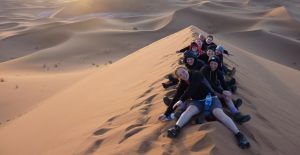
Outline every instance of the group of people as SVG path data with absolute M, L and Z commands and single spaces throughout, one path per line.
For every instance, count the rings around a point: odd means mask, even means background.
M 183 58 L 179 59 L 180 66 L 176 68 L 175 72 L 168 75 L 169 82 L 162 83 L 163 87 L 167 89 L 172 86 L 176 86 L 176 92 L 173 98 L 166 96 L 163 100 L 167 107 L 164 113 L 160 115 L 158 119 L 161 121 L 170 121 L 175 119 L 177 120 L 176 125 L 168 130 L 168 135 L 170 138 L 174 138 L 178 136 L 182 128 L 193 118 L 195 122 L 201 124 L 206 120 L 207 121 L 217 120 L 221 122 L 233 132 L 238 142 L 239 147 L 243 148 L 249 148 L 250 144 L 245 135 L 241 133 L 235 123 L 240 124 L 247 122 L 251 119 L 251 115 L 243 115 L 240 113 L 238 108 L 242 105 L 242 100 L 238 99 L 234 100 L 232 95 L 236 90 L 236 81 L 233 77 L 236 68 L 230 70 L 223 62 L 223 54 L 229 54 L 222 45 L 216 45 L 213 41 L 213 36 L 209 34 L 206 38 L 204 35 L 200 34 L 197 39 L 193 42 L 189 46 L 178 51 L 175 52 L 179 53 L 183 53 Z

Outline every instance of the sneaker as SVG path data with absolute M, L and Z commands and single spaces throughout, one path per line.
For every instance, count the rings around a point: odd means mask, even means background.
M 165 96 L 164 95 L 163 101 L 167 107 L 171 104 L 172 101 L 169 97 Z
M 242 114 L 238 112 L 239 113 L 236 113 L 233 117 L 233 119 L 236 123 L 241 125 L 242 124 L 249 121 L 251 118 L 251 116 L 249 115 L 242 115 Z
M 176 125 L 175 126 L 169 129 L 168 130 L 168 137 L 173 138 L 175 138 L 179 135 L 180 131 L 180 127 Z
M 239 147 L 243 149 L 246 149 L 250 147 L 250 144 L 245 136 L 240 132 L 235 135 L 235 136 L 237 139 Z
M 242 104 L 243 103 L 242 99 L 238 98 L 238 99 L 234 101 L 234 106 L 237 108 L 235 109 L 239 109 L 239 108 Z

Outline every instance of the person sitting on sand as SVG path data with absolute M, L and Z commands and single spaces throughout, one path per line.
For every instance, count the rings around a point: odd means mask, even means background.
M 214 49 L 218 46 L 213 42 L 213 36 L 211 35 L 209 35 L 205 38 L 207 39 L 203 42 L 201 50 L 202 48 L 203 51 L 207 51 L 209 46 L 211 46 L 211 50 L 213 47 Z
M 207 64 L 208 64 L 208 62 L 209 58 L 215 55 L 215 50 L 214 46 L 209 46 L 206 52 L 198 57 L 199 60 L 201 60 Z
M 177 91 L 172 103 L 168 108 L 164 114 L 160 115 L 159 119 L 162 120 L 173 111 L 176 107 L 181 106 L 184 102 L 190 98 L 192 99 L 192 102 L 180 117 L 175 126 L 168 130 L 168 136 L 173 138 L 178 136 L 182 127 L 190 120 L 192 116 L 204 112 L 204 115 L 212 115 L 220 121 L 227 127 L 232 131 L 237 139 L 238 143 L 241 148 L 249 148 L 250 144 L 244 135 L 240 131 L 234 123 L 230 117 L 229 117 L 223 112 L 221 103 L 215 94 L 209 83 L 201 73 L 196 71 L 190 71 L 183 67 L 179 67 L 175 70 L 175 74 L 180 80 L 180 84 L 177 89 Z
M 184 53 L 184 57 L 183 62 L 186 67 L 190 70 L 196 70 L 200 71 L 200 69 L 206 64 L 202 61 L 197 59 L 197 57 L 194 52 L 189 50 Z M 174 74 L 169 74 L 168 77 L 169 81 L 164 83 L 162 83 L 162 86 L 166 89 L 177 84 L 179 83 L 177 82 L 179 82 L 177 78 L 172 75 Z
M 232 76 L 235 74 L 236 69 L 233 67 L 233 69 L 231 70 L 228 69 L 226 65 L 224 65 L 223 58 L 223 54 L 225 50 L 223 46 L 222 45 L 218 45 L 216 48 L 215 53 L 220 59 L 220 66 L 219 68 L 224 74 L 225 75 L 229 74 L 227 75 Z
M 203 43 L 206 39 L 205 35 L 201 34 L 199 34 L 197 40 L 202 42 L 202 45 Z
M 220 99 L 224 99 L 225 102 L 230 111 L 231 115 L 232 115 L 235 122 L 239 124 L 245 123 L 246 122 L 250 120 L 252 118 L 248 115 L 242 115 L 238 110 L 234 104 L 232 100 L 232 94 L 227 85 L 224 79 L 224 75 L 223 74 L 218 68 L 219 67 L 221 63 L 219 57 L 217 56 L 212 56 L 209 60 L 209 66 L 206 66 L 200 69 L 202 70 L 200 71 L 204 77 L 208 80 L 213 89 L 215 93 Z
M 195 41 L 190 44 L 190 46 L 188 46 L 178 51 L 175 52 L 178 53 L 183 53 L 187 51 L 187 50 L 191 50 L 193 46 L 194 47 L 197 47 L 197 52 L 199 57 L 201 54 L 204 54 L 204 52 L 202 49 L 203 42 L 202 39 L 204 38 L 197 38 Z M 196 50 L 195 48 L 194 50 Z

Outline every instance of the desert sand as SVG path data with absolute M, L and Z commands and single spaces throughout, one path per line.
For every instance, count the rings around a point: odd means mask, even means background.
M 261 154 L 265 155 L 284 154 L 299 154 L 300 148 L 300 71 L 300 12 L 300 3 L 295 0 L 212 0 L 208 1 L 194 0 L 185 1 L 149 0 L 34 0 L 34 1 L 4 0 L 0 2 L 0 151 L 0 155 L 55 155 L 84 154 L 211 154 L 219 155 L 246 154 Z M 174 90 L 164 90 L 160 83 L 167 81 L 164 77 L 178 66 L 177 61 L 182 55 L 174 52 L 192 43 L 196 33 L 215 35 L 215 43 L 223 45 L 231 54 L 225 57 L 225 63 L 237 69 L 235 77 L 238 82 L 237 96 L 244 100 L 241 111 L 252 116 L 251 121 L 238 127 L 248 138 L 251 144 L 251 149 L 243 150 L 238 147 L 234 138 L 228 129 L 218 122 L 209 122 L 199 125 L 188 124 L 177 139 L 171 139 L 166 136 L 166 130 L 176 122 L 161 122 L 156 119 L 166 108 L 162 100 L 164 95 L 174 93 Z

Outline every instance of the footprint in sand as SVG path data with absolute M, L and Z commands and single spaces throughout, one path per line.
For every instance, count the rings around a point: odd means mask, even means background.
M 147 98 L 143 101 L 134 105 L 129 109 L 132 110 L 145 104 L 150 104 L 152 101 L 158 94 L 155 94 Z
M 205 135 L 205 136 L 200 139 L 194 144 L 193 145 L 191 148 L 191 151 L 196 152 L 198 152 L 206 148 L 212 144 L 212 142 L 210 138 Z
M 151 93 L 151 91 L 155 88 L 151 88 L 146 91 L 140 96 L 137 98 L 139 99 L 144 97 L 150 93 Z
M 136 134 L 140 132 L 141 131 L 147 127 L 139 127 L 141 128 L 136 128 L 129 131 L 125 134 L 123 138 L 119 143 L 120 144 L 124 141 Z
M 99 149 L 104 140 L 102 139 L 98 139 L 100 140 L 95 141 L 93 145 L 88 148 L 85 152 L 85 154 L 92 154 L 98 149 Z
M 96 136 L 102 135 L 109 131 L 110 130 L 112 129 L 110 128 L 103 128 L 101 129 L 100 129 L 94 132 L 94 135 L 98 135 Z
M 150 141 L 143 141 L 139 147 L 137 152 L 140 154 L 144 154 L 151 150 L 152 146 L 152 142 Z

